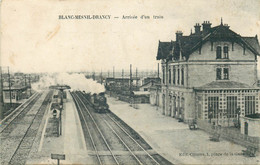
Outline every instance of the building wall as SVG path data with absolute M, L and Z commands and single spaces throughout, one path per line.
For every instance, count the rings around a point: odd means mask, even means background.
M 255 86 L 257 85 L 256 81 L 257 81 L 255 74 L 251 74 L 255 72 L 256 67 L 254 63 L 255 62 L 250 62 L 244 63 L 246 62 L 242 62 L 239 64 L 227 64 L 223 63 L 215 64 L 206 63 L 208 64 L 189 65 L 188 68 L 188 86 L 191 87 L 199 87 L 216 80 L 216 68 L 220 67 L 229 68 L 229 80 L 242 83 L 244 83 L 250 86 Z M 224 81 L 228 81 L 228 80 L 224 80 Z
M 246 92 L 238 91 L 235 93 L 223 94 L 225 93 L 211 93 L 195 95 L 193 88 L 202 86 L 213 81 L 232 81 L 244 83 L 250 86 L 257 86 L 257 65 L 255 55 L 250 50 L 246 49 L 244 50 L 243 46 L 236 43 L 233 44 L 233 51 L 231 42 L 214 42 L 212 47 L 210 42 L 206 42 L 201 49 L 201 53 L 197 50 L 191 54 L 188 61 L 181 60 L 179 61 L 172 61 L 168 63 L 168 68 L 166 68 L 166 64 L 162 61 L 162 70 L 165 76 L 164 81 L 162 79 L 162 94 L 161 98 L 162 108 L 162 114 L 169 116 L 173 116 L 177 118 L 181 118 L 181 112 L 185 121 L 199 117 L 204 120 L 208 119 L 207 97 L 214 95 L 218 96 L 222 99 L 221 103 L 223 104 L 220 109 L 224 112 L 226 107 L 223 105 L 226 104 L 225 98 L 229 95 L 232 96 L 238 96 L 239 99 L 238 104 L 241 108 L 242 113 L 244 113 L 244 102 L 243 100 L 245 95 L 255 96 L 256 105 L 256 113 L 258 110 L 258 99 L 259 99 L 257 91 Z M 228 59 L 216 59 L 216 46 L 222 46 L 222 55 L 224 45 L 229 46 Z M 228 80 L 217 80 L 216 72 L 217 68 L 229 68 L 229 76 Z M 181 74 L 179 71 L 179 84 L 178 81 L 178 70 L 184 69 L 184 83 L 181 85 Z M 175 105 L 177 109 L 177 113 L 173 115 L 173 100 L 175 96 Z M 174 79 L 174 74 L 173 73 L 175 69 L 175 82 Z M 221 120 L 225 120 L 223 115 Z M 169 77 L 169 71 L 171 72 Z M 198 96 L 200 99 L 196 99 Z
M 215 42 L 213 45 L 213 49 L 211 52 L 211 44 L 212 43 L 208 42 L 203 45 L 201 50 L 201 54 L 197 51 L 193 52 L 189 57 L 188 76 L 188 81 L 189 87 L 198 87 L 216 80 L 216 67 L 229 67 L 229 80 L 243 83 L 247 84 L 251 86 L 257 81 L 257 75 L 256 71 L 257 67 L 255 61 L 255 55 L 250 51 L 246 49 L 245 52 L 245 56 L 243 53 L 243 47 L 235 43 L 234 44 L 234 51 L 232 51 L 232 44 L 228 42 Z M 223 47 L 226 43 L 229 47 L 229 60 L 221 59 L 216 59 L 216 46 L 221 45 L 223 49 Z M 246 79 L 245 77 L 246 74 Z
M 241 116 L 245 116 L 245 105 L 245 97 L 248 96 L 254 96 L 255 98 L 254 103 L 255 101 L 255 113 L 259 113 L 259 104 L 258 102 L 259 98 L 258 91 L 256 90 L 217 90 L 219 91 L 213 90 L 215 91 L 205 91 L 197 92 L 196 95 L 196 110 L 195 110 L 197 115 L 196 118 L 205 120 L 209 120 L 208 116 L 209 116 L 208 112 L 209 108 L 208 106 L 209 97 L 219 97 L 218 105 L 219 104 L 218 110 L 219 114 L 218 117 L 213 118 L 212 121 L 218 122 L 219 123 L 223 126 L 228 126 L 228 125 L 232 126 L 234 124 L 233 121 L 236 121 L 237 117 L 229 118 L 227 116 L 227 97 L 232 96 L 238 97 L 237 98 L 237 108 L 239 107 L 241 112 Z
M 249 123 L 248 124 L 248 135 L 254 137 L 260 137 L 260 119 L 254 119 L 245 117 L 241 117 L 241 126 L 240 130 L 242 134 L 245 134 L 245 122 Z
M 199 54 L 199 50 L 194 51 L 190 56 L 189 59 L 189 61 L 203 60 L 216 60 L 216 48 L 217 46 L 221 46 L 222 48 L 222 54 L 223 52 L 223 46 L 226 45 L 229 47 L 229 60 L 238 60 L 242 61 L 247 60 L 255 60 L 255 56 L 250 50 L 246 49 L 245 50 L 245 56 L 244 53 L 244 48 L 240 45 L 236 43 L 234 43 L 234 49 L 232 52 L 232 43 L 230 42 L 214 42 L 213 45 L 213 50 L 211 50 L 211 42 L 207 41 L 209 42 L 204 43 L 201 49 L 201 54 Z M 219 58 L 218 60 L 220 60 Z

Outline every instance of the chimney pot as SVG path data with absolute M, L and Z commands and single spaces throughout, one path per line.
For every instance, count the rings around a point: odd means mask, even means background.
M 211 26 L 211 25 L 210 21 L 204 21 L 203 25 L 202 23 L 203 28 L 203 32 L 208 32 L 210 30 Z
M 200 27 L 201 27 L 199 23 L 196 23 L 194 27 L 195 29 L 195 34 L 200 34 Z
M 178 42 L 183 33 L 181 32 L 183 31 L 177 31 L 176 34 L 176 41 Z

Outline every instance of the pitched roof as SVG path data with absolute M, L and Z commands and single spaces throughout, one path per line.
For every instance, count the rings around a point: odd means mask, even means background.
M 205 42 L 210 41 L 214 42 L 215 41 L 226 41 L 235 42 L 244 45 L 256 55 L 260 55 L 260 48 L 259 43 L 257 37 L 243 37 L 228 28 L 230 27 L 222 24 L 211 28 L 207 31 L 202 31 L 198 33 L 194 33 L 189 35 L 190 36 L 180 36 L 178 41 L 164 42 L 159 42 L 157 57 L 157 60 L 164 59 L 179 59 L 180 53 L 182 53 L 182 55 L 188 59 L 190 54 L 192 53 L 204 44 Z
M 257 34 L 255 37 L 242 37 L 243 40 L 251 46 L 259 53 L 260 53 L 260 48 L 259 43 L 257 38 Z
M 157 56 L 157 60 L 164 59 L 165 59 L 169 56 L 171 51 L 172 51 L 173 47 L 175 44 L 176 43 L 172 41 L 170 42 L 163 42 L 159 41 Z
M 229 89 L 260 89 L 252 86 L 249 86 L 249 85 L 242 83 L 233 81 L 229 81 L 223 80 L 225 81 L 213 81 L 209 83 L 199 87 L 195 88 L 197 90 L 212 90 L 216 89 L 214 90 Z

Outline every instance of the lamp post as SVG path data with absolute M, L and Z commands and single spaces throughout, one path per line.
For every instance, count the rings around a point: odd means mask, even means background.
M 60 135 L 62 135 L 62 118 L 61 120 L 62 116 L 63 104 L 63 89 L 62 88 L 60 89 L 61 93 L 61 97 L 60 108 L 59 119 L 60 123 L 59 121 L 60 125 Z
M 240 117 L 241 111 L 239 106 L 236 111 L 237 115 L 237 125 L 239 129 L 240 127 Z
M 213 114 L 212 105 L 210 105 L 209 110 L 209 114 L 210 124 L 211 122 L 211 118 L 212 120 Z

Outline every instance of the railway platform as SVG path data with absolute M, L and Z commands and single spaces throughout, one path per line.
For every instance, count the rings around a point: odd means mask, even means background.
M 62 134 L 58 138 L 56 134 L 57 133 L 53 133 L 53 128 L 50 128 L 56 126 L 51 122 L 53 119 L 53 115 L 50 110 L 46 113 L 43 121 L 41 125 L 42 130 L 38 132 L 37 139 L 33 145 L 32 150 L 26 163 L 29 164 L 57 164 L 57 160 L 51 159 L 51 154 L 65 154 L 65 160 L 61 160 L 59 164 L 86 164 L 86 162 L 93 165 L 91 158 L 88 157 L 88 153 L 84 139 L 84 137 L 81 125 L 77 111 L 71 95 L 67 91 L 67 100 L 64 104 L 64 108 L 62 114 Z
M 106 97 L 111 111 L 115 114 L 131 127 L 143 137 L 156 152 L 163 156 L 174 164 L 232 164 L 236 163 L 243 164 L 259 164 L 260 159 L 259 156 L 254 158 L 249 158 L 242 155 L 242 150 L 245 148 L 241 146 L 222 139 L 218 142 L 213 142 L 208 139 L 210 135 L 205 132 L 201 130 L 191 131 L 187 124 L 178 122 L 176 119 L 166 116 L 162 115 L 156 108 L 156 107 L 149 104 L 138 104 L 138 109 L 131 107 L 128 103 L 120 101 L 112 97 Z

